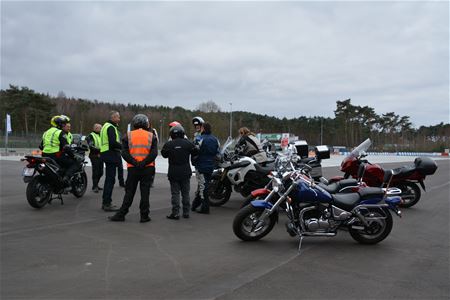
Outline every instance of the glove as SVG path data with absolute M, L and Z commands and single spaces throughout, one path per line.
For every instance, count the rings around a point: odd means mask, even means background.
M 140 169 L 145 167 L 145 162 L 144 161 L 140 161 L 139 163 L 138 161 L 136 167 Z

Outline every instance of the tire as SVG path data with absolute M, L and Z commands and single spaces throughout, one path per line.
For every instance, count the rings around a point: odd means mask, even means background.
M 79 198 L 83 196 L 85 194 L 87 187 L 87 176 L 85 172 L 84 171 L 79 173 L 72 177 L 72 193 L 75 197 Z
M 46 205 L 51 199 L 52 191 L 50 184 L 41 182 L 41 176 L 37 176 L 32 179 L 32 181 L 28 183 L 26 191 L 26 195 L 28 203 L 34 208 L 40 209 Z
M 217 206 L 221 206 L 227 202 L 229 201 L 231 195 L 232 189 L 231 185 L 227 182 L 223 182 L 218 179 L 213 179 L 210 183 L 208 188 L 209 202 L 210 206 L 217 207 Z
M 353 229 L 352 226 L 349 226 L 349 232 L 353 239 L 360 243 L 365 244 L 375 244 L 380 242 L 386 238 L 390 233 L 392 229 L 393 225 L 393 220 L 391 215 L 388 209 L 382 208 L 383 212 L 386 217 L 385 219 L 375 220 L 369 221 L 369 227 L 362 230 Z M 375 217 L 379 217 L 383 216 L 379 209 L 373 209 L 373 208 L 362 212 L 363 216 L 367 216 L 371 214 Z M 357 223 L 353 225 L 365 226 Z
M 399 206 L 403 208 L 409 208 L 417 204 L 421 197 L 421 191 L 419 187 L 416 183 L 410 182 L 406 182 L 397 185 L 395 186 L 402 190 L 402 194 L 400 195 L 402 199 L 402 201 Z
M 249 205 L 239 210 L 238 214 L 235 217 L 233 223 L 233 230 L 235 235 L 239 238 L 244 241 L 256 241 L 262 238 L 268 234 L 273 228 L 276 222 L 277 218 L 275 213 L 269 216 L 264 223 L 263 226 L 256 231 L 254 231 L 255 221 L 264 211 L 264 208 L 256 208 L 251 205 Z

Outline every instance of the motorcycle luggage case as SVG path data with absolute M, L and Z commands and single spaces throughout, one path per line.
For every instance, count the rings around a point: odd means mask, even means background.
M 437 165 L 435 161 L 432 159 L 428 157 L 417 157 L 414 162 L 417 171 L 423 175 L 431 175 L 435 173 L 437 169 Z
M 308 157 L 308 145 L 306 141 L 302 140 L 300 141 L 296 141 L 294 144 L 295 147 L 297 152 L 297 155 L 301 157 L 301 158 Z
M 321 146 L 316 146 L 315 149 L 316 155 L 319 160 L 325 159 L 329 159 L 330 157 L 330 152 L 329 148 L 325 145 L 319 145 Z

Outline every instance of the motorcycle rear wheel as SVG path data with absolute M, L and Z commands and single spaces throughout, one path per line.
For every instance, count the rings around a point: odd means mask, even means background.
M 87 187 L 87 176 L 85 172 L 84 171 L 80 173 L 75 175 L 72 180 L 72 193 L 75 197 L 79 198 L 81 197 L 85 194 Z
M 401 195 L 402 201 L 399 206 L 403 208 L 409 208 L 417 204 L 421 197 L 421 191 L 419 187 L 416 183 L 410 182 L 406 182 L 401 184 L 395 185 L 402 191 Z
M 229 201 L 231 195 L 232 189 L 231 185 L 229 184 L 225 184 L 219 180 L 215 179 L 214 179 L 210 181 L 209 188 L 208 187 L 209 202 L 210 206 L 217 207 L 217 206 L 221 206 L 227 202 Z
M 52 192 L 51 186 L 47 183 L 43 183 L 40 176 L 37 176 L 32 179 L 32 181 L 28 183 L 26 191 L 26 195 L 28 203 L 34 208 L 39 209 L 43 207 L 49 202 L 51 198 Z
M 240 210 L 234 219 L 233 224 L 233 231 L 237 237 L 244 241 L 255 241 L 259 240 L 268 234 L 273 228 L 276 222 L 276 214 L 271 215 L 261 224 L 257 224 L 259 223 L 258 219 L 264 211 L 264 208 L 257 208 L 251 205 L 248 205 Z
M 382 214 L 379 209 L 374 209 L 372 208 L 367 211 L 363 212 L 362 213 L 364 217 L 385 217 L 385 219 L 372 220 L 368 220 L 369 226 L 364 228 L 363 230 L 355 229 L 350 226 L 349 228 L 349 232 L 353 239 L 360 243 L 365 244 L 375 244 L 380 242 L 386 238 L 390 233 L 392 229 L 393 225 L 393 220 L 391 215 L 388 209 L 384 208 Z M 354 224 L 352 225 L 365 226 L 362 224 Z

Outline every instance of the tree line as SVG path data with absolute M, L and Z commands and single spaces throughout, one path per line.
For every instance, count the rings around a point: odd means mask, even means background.
M 351 104 L 351 99 L 336 102 L 335 117 L 309 117 L 301 116 L 293 119 L 281 118 L 241 111 L 233 111 L 233 136 L 237 135 L 237 129 L 246 126 L 256 133 L 292 133 L 307 141 L 312 145 L 324 144 L 351 147 L 355 146 L 367 138 L 371 138 L 373 142 L 372 150 L 383 151 L 442 151 L 450 146 L 450 124 L 441 123 L 433 126 L 412 127 L 409 116 L 400 116 L 393 112 L 378 115 L 374 109 L 368 106 L 359 106 Z M 132 104 L 110 103 L 77 98 L 68 98 L 62 91 L 56 96 L 37 92 L 27 87 L 20 87 L 11 85 L 6 89 L 0 91 L 0 114 L 1 118 L 0 129 L 4 136 L 6 112 L 11 115 L 13 135 L 30 136 L 38 136 L 49 127 L 50 118 L 56 114 L 65 114 L 71 118 L 72 132 L 86 134 L 90 132 L 94 123 L 102 123 L 106 121 L 110 110 L 118 110 L 121 114 L 121 131 L 125 132 L 128 124 L 136 113 L 144 113 L 150 117 L 152 124 L 160 133 L 163 138 L 168 136 L 168 123 L 174 120 L 183 123 L 189 137 L 193 135 L 191 120 L 194 116 L 199 115 L 212 124 L 214 133 L 219 139 L 224 140 L 229 136 L 229 112 L 223 112 L 217 104 L 210 100 L 197 106 L 196 110 L 188 110 L 179 106 L 171 107 L 160 105 L 156 106 Z

